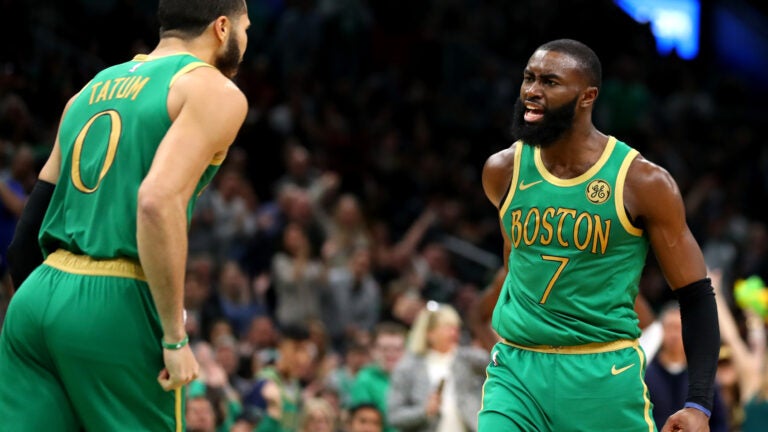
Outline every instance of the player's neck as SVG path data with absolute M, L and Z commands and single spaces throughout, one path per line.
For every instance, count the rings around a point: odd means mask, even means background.
M 579 175 L 593 165 L 602 155 L 609 138 L 593 127 L 588 130 L 573 129 L 553 144 L 541 150 L 542 161 L 549 172 L 559 177 L 566 178 Z
M 182 53 L 188 53 L 210 64 L 213 58 L 213 50 L 203 41 L 199 38 L 188 40 L 175 37 L 165 37 L 160 39 L 158 45 L 149 54 L 149 56 L 156 57 L 160 57 Z

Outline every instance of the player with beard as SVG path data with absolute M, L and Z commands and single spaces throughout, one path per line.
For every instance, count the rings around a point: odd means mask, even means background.
M 10 302 L 0 342 L 0 431 L 136 431 L 183 430 L 183 386 L 197 376 L 199 366 L 187 343 L 183 314 L 183 293 L 189 217 L 198 195 L 221 165 L 245 118 L 248 101 L 232 81 L 247 44 L 248 17 L 245 0 L 159 0 L 160 41 L 153 51 L 99 72 L 65 106 L 54 147 L 24 210 L 9 252 L 13 280 L 20 288 Z
M 504 245 L 505 276 L 476 305 L 475 316 L 487 316 L 501 341 L 493 347 L 479 420 L 479 431 L 655 431 L 652 409 L 644 379 L 646 360 L 638 341 L 640 332 L 634 306 L 649 245 L 653 251 L 681 306 L 685 351 L 691 367 L 687 403 L 669 418 L 662 431 L 707 431 L 719 348 L 719 334 L 714 296 L 700 248 L 687 226 L 683 201 L 678 186 L 667 171 L 644 158 L 626 144 L 594 128 L 591 115 L 601 85 L 601 64 L 594 51 L 580 42 L 565 39 L 545 43 L 534 52 L 526 65 L 512 129 L 518 141 L 487 159 L 482 176 L 485 194 L 498 210 Z

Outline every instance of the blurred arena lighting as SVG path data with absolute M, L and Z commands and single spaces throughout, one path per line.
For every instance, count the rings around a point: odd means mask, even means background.
M 752 6 L 742 1 L 729 0 L 718 3 L 713 9 L 713 27 L 714 39 L 713 43 L 717 59 L 722 67 L 728 70 L 740 73 L 753 87 L 756 83 L 764 90 L 768 90 L 768 74 L 764 71 L 768 70 L 768 17 Z
M 644 24 L 650 23 L 650 27 L 656 41 L 656 47 L 659 54 L 668 56 L 674 50 L 681 59 L 692 60 L 699 54 L 699 39 L 701 6 L 699 0 L 614 0 L 615 4 L 618 6 L 637 22 Z

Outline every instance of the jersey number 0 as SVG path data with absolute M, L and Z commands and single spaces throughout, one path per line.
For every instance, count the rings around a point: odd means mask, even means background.
M 98 113 L 91 117 L 79 133 L 75 141 L 72 155 L 71 172 L 71 176 L 72 182 L 76 189 L 84 193 L 90 194 L 97 190 L 114 161 L 122 129 L 122 124 L 120 116 L 118 112 L 114 110 L 107 110 Z M 81 169 L 81 159 L 84 143 L 87 135 L 92 126 L 97 119 L 103 116 L 108 116 L 110 123 L 110 132 L 107 147 L 106 155 L 101 168 L 96 184 L 91 187 L 86 186 L 82 180 Z

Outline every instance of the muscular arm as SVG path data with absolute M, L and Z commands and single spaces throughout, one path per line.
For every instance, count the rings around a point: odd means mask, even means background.
M 508 259 L 511 249 L 511 245 L 504 229 L 500 223 L 500 228 L 503 239 L 503 266 L 496 273 L 492 281 L 470 308 L 467 319 L 467 324 L 474 337 L 489 351 L 498 340 L 498 336 L 491 330 L 490 323 L 493 310 L 498 300 L 508 267 Z M 493 205 L 499 211 L 508 190 L 513 174 L 515 153 L 517 144 L 513 144 L 510 148 L 505 149 L 490 156 L 485 163 L 482 174 L 482 184 L 486 196 Z
M 651 246 L 668 284 L 674 290 L 706 277 L 707 271 L 702 252 L 687 224 L 683 200 L 675 181 L 666 170 L 638 156 L 632 164 L 627 179 L 627 187 L 625 191 L 625 203 L 633 215 L 643 221 L 648 234 Z
M 686 401 L 711 410 L 717 360 L 720 342 L 716 306 L 703 255 L 687 224 L 683 200 L 675 181 L 666 170 L 642 158 L 638 158 L 632 163 L 628 175 L 624 201 L 631 213 L 642 220 L 646 228 L 653 251 L 669 285 L 675 292 L 680 302 L 684 344 L 690 380 L 688 396 Z M 685 418 L 696 414 L 686 413 Z
M 160 318 L 166 342 L 177 342 L 185 337 L 182 314 L 184 277 L 187 254 L 187 205 L 200 177 L 215 155 L 223 154 L 235 138 L 247 112 L 247 103 L 242 93 L 215 69 L 199 68 L 179 78 L 169 94 L 169 111 L 174 121 L 159 146 L 148 174 L 142 183 L 138 192 L 137 237 L 139 256 Z

